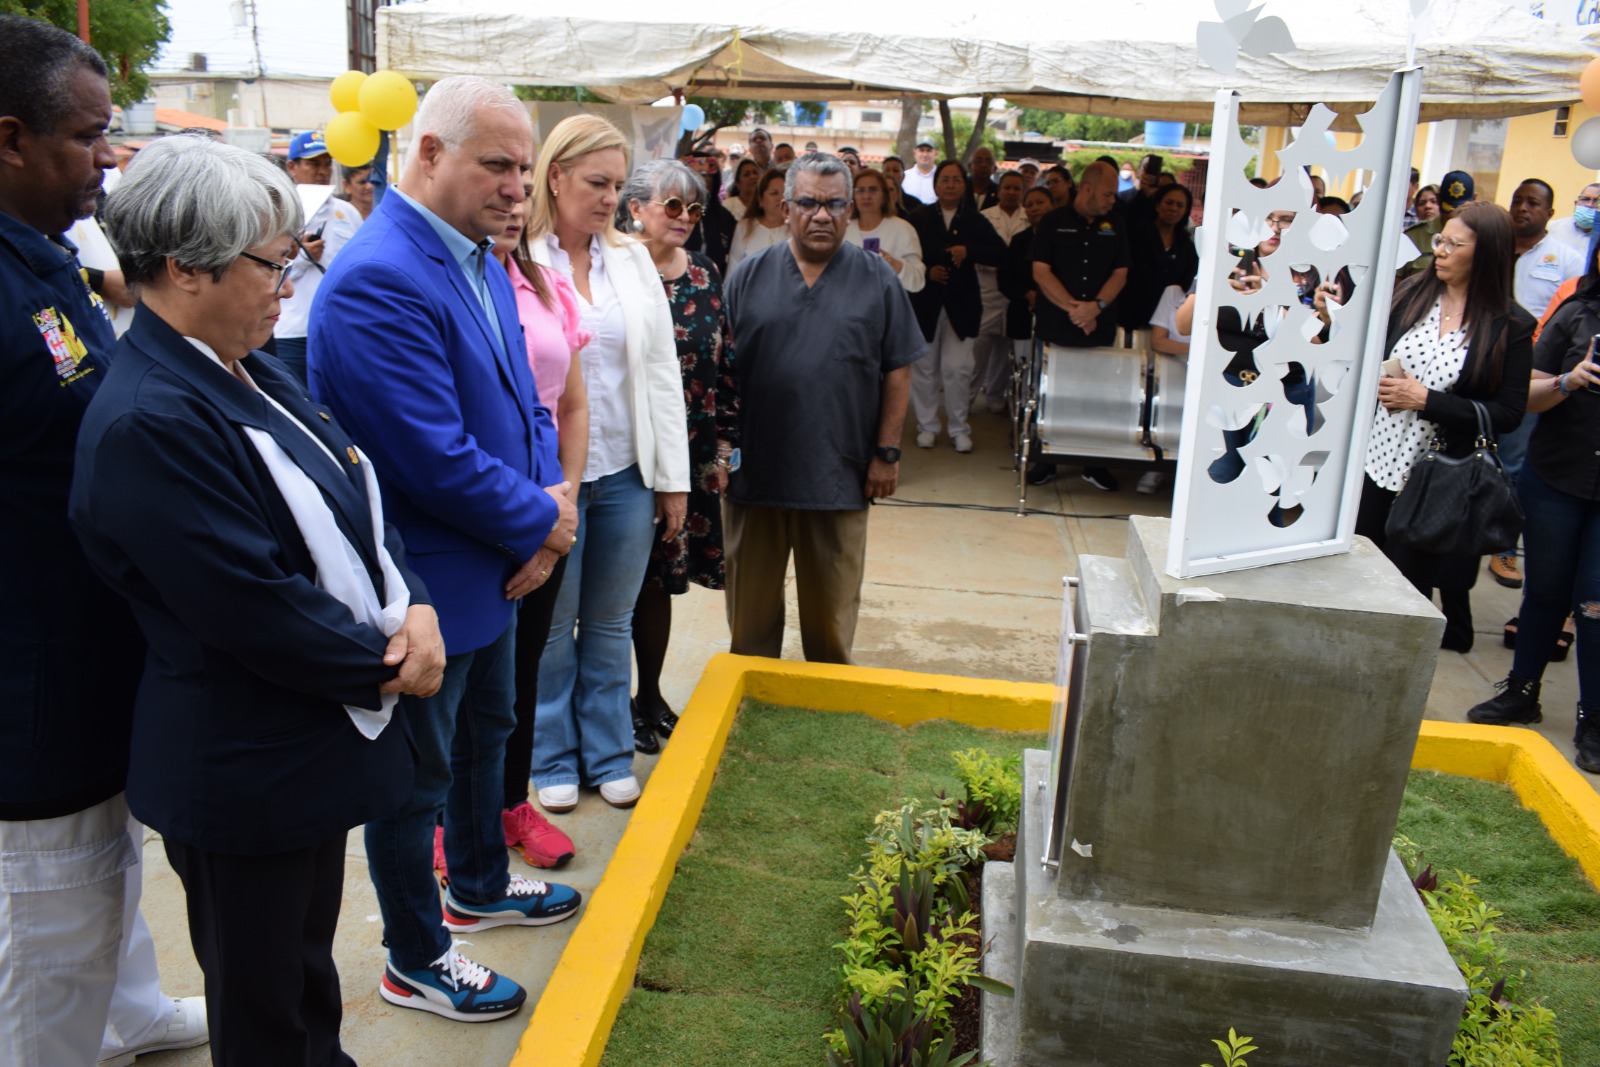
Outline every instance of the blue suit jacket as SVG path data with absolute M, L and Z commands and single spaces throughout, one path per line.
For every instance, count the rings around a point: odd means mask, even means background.
M 481 649 L 499 636 L 511 622 L 514 604 L 504 598 L 504 583 L 538 550 L 557 520 L 558 508 L 544 488 L 562 482 L 553 419 L 537 398 L 510 281 L 492 262 L 487 275 L 503 336 L 492 338 L 477 297 L 427 220 L 399 196 L 388 196 L 332 264 L 312 304 L 307 363 L 313 395 L 328 405 L 377 465 L 387 513 L 401 531 L 412 564 L 431 590 L 449 655 Z
M 363 738 L 343 706 L 378 707 L 378 688 L 397 672 L 381 662 L 387 641 L 377 629 L 355 622 L 346 606 L 315 585 L 316 569 L 296 522 L 243 428 L 265 429 L 318 485 L 339 527 L 382 589 L 364 479 L 348 459 L 350 440 L 279 362 L 257 352 L 243 361 L 252 378 L 322 441 L 337 463 L 257 393 L 236 382 L 145 306 L 119 345 L 115 364 L 84 415 L 68 511 L 91 564 L 132 606 L 150 648 L 135 707 L 127 795 L 133 813 L 171 839 L 221 853 L 269 854 L 299 849 L 394 810 L 410 792 L 414 763 L 402 704 L 376 740 Z M 408 582 L 414 603 L 428 603 L 427 590 L 406 568 L 403 546 L 391 526 L 385 543 Z

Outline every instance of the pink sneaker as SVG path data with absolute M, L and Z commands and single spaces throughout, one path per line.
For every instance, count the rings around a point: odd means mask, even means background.
M 433 841 L 433 867 L 443 885 L 448 883 L 448 875 L 444 847 L 444 832 L 442 826 L 436 826 Z
M 575 852 L 574 844 L 567 835 L 552 825 L 525 800 L 512 809 L 501 812 L 506 843 L 520 853 L 528 864 L 545 869 L 559 868 L 571 860 Z

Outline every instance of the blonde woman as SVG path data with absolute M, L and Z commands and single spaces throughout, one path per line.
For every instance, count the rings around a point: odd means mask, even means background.
M 577 805 L 580 784 L 598 787 L 603 800 L 617 807 L 631 807 L 641 792 L 631 767 L 635 746 L 629 709 L 632 613 L 654 537 L 671 541 L 683 526 L 690 480 L 686 415 L 672 319 L 658 273 L 646 246 L 611 225 L 628 172 L 628 141 L 618 129 L 598 116 L 576 115 L 553 128 L 536 161 L 527 242 L 532 261 L 568 276 L 579 297 L 580 327 L 593 336 L 579 356 L 589 401 L 590 430 L 578 500 L 579 530 L 557 598 L 549 638 L 539 672 L 532 779 L 541 805 L 549 812 L 567 812 Z

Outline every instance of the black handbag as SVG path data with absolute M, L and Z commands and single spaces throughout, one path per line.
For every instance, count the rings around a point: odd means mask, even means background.
M 1436 437 L 1430 450 L 1414 463 L 1392 505 L 1385 528 L 1387 539 L 1414 550 L 1437 556 L 1479 556 L 1513 549 L 1523 529 L 1524 517 L 1511 476 L 1501 463 L 1486 407 L 1478 401 L 1472 401 L 1477 416 L 1478 432 L 1471 454 L 1457 459 L 1444 454 L 1441 438 Z

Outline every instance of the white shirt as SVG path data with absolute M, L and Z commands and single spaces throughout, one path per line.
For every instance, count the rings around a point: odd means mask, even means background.
M 933 172 L 935 168 L 931 168 L 924 174 L 917 165 L 905 171 L 901 186 L 903 194 L 915 197 L 925 204 L 933 204 L 936 200 L 933 184 Z
M 1013 213 L 1008 215 L 997 204 L 979 212 L 983 217 L 988 220 L 1008 246 L 1015 235 L 1029 228 L 1026 214 L 1020 207 Z
M 975 263 L 979 282 L 981 298 L 986 310 L 984 332 L 994 325 L 1003 330 L 1003 314 L 1010 301 L 998 290 L 998 268 Z M 981 216 L 988 220 L 1007 246 L 1016 234 L 1028 228 L 1026 213 L 1019 208 L 1014 213 L 1008 214 L 997 205 L 981 210 Z M 997 311 L 1002 317 L 992 322 Z
M 1176 325 L 1176 313 L 1187 297 L 1185 290 L 1177 285 L 1168 286 L 1160 299 L 1149 323 L 1151 327 L 1159 326 L 1165 328 L 1171 341 L 1186 344 L 1190 343 L 1190 336 L 1180 332 Z
M 578 291 L 581 328 L 594 336 L 580 352 L 581 369 L 588 396 L 589 420 L 589 443 L 582 480 L 588 483 L 625 469 L 639 461 L 627 380 L 628 363 L 624 316 L 620 301 L 605 268 L 599 235 L 591 236 L 589 282 L 592 303 Z M 546 236 L 552 267 L 571 279 L 573 275 L 571 260 L 553 233 Z
M 1536 318 L 1542 315 L 1562 282 L 1584 273 L 1583 255 L 1548 234 L 1538 244 L 1517 258 L 1514 270 L 1514 295 L 1516 302 Z
M 724 207 L 733 217 L 737 221 L 742 221 L 748 209 L 743 201 L 736 195 L 730 195 L 723 203 Z
M 331 267 L 334 258 L 359 228 L 363 220 L 354 205 L 330 195 L 306 221 L 304 229 L 314 233 L 321 227 L 324 247 L 320 260 L 314 262 L 303 252 L 299 253 L 289 267 L 288 280 L 294 287 L 293 295 L 280 301 L 280 318 L 274 329 L 274 337 L 293 338 L 307 338 L 312 303 L 327 268 Z
M 1592 231 L 1579 229 L 1570 215 L 1553 221 L 1548 225 L 1548 236 L 1573 249 L 1582 257 L 1586 257 Z
M 730 277 L 734 268 L 744 259 L 767 248 L 786 242 L 789 235 L 788 226 L 769 228 L 762 225 L 759 219 L 748 222 L 742 221 L 735 227 L 728 260 L 728 272 Z
M 1437 433 L 1436 423 L 1421 417 L 1421 412 L 1412 410 L 1387 411 L 1380 403 L 1377 409 L 1364 470 L 1378 486 L 1398 493 L 1414 463 L 1429 449 Z M 1458 380 L 1467 355 L 1465 330 L 1459 329 L 1439 337 L 1440 306 L 1437 301 L 1426 318 L 1415 325 L 1396 344 L 1391 355 L 1400 359 L 1405 370 L 1429 389 L 1448 391 Z
M 852 219 L 848 224 L 844 240 L 860 247 L 866 237 L 878 238 L 880 249 L 903 264 L 897 276 L 904 290 L 909 293 L 921 291 L 925 285 L 925 265 L 922 259 L 920 241 L 913 226 L 902 218 L 883 218 L 872 231 L 862 231 L 858 220 Z
M 326 444 L 319 438 L 302 422 L 266 391 L 258 387 L 240 362 L 224 363 L 213 349 L 205 342 L 193 337 L 184 335 L 184 339 L 229 375 L 235 377 L 257 391 L 270 405 L 304 433 L 337 468 L 338 461 Z

